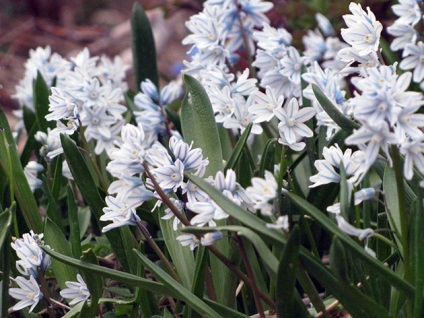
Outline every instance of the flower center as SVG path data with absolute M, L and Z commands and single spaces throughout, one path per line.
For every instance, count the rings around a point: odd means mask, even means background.
M 290 127 L 293 127 L 294 126 L 296 122 L 294 118 L 290 118 L 288 122 Z
M 301 67 L 302 66 L 298 63 L 297 63 L 293 65 L 293 69 L 296 71 L 299 71 Z
M 364 41 L 368 43 L 374 43 L 375 41 L 375 36 L 371 33 L 368 34 L 364 36 Z
M 173 181 L 177 181 L 181 179 L 180 178 L 179 174 L 175 173 L 174 172 L 171 176 L 171 178 Z
M 267 109 L 269 110 L 273 110 L 274 108 L 274 106 L 270 103 L 269 102 L 266 106 Z

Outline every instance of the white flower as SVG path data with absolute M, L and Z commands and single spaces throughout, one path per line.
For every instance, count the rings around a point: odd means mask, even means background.
M 309 186 L 310 188 L 330 183 L 336 183 L 340 182 L 340 173 L 334 169 L 339 170 L 342 162 L 347 176 L 349 185 L 353 185 L 359 178 L 362 171 L 358 158 L 364 156 L 362 151 L 351 152 L 353 151 L 349 148 L 343 153 L 337 143 L 335 146 L 328 147 L 324 147 L 323 154 L 324 159 L 320 160 L 316 160 L 314 164 L 319 173 L 310 177 L 310 181 L 315 184 Z
M 42 180 L 38 179 L 37 176 L 38 172 L 44 171 L 44 167 L 40 164 L 34 161 L 29 161 L 27 165 L 26 165 L 24 169 L 24 173 L 27 179 L 32 192 L 34 192 L 34 191 L 42 186 Z
M 78 282 L 66 281 L 65 283 L 68 288 L 64 289 L 65 290 L 60 291 L 60 295 L 65 298 L 69 299 L 73 299 L 68 304 L 72 306 L 82 301 L 86 301 L 91 295 L 89 290 L 88 289 L 86 284 L 80 274 L 77 274 L 77 278 Z
M 127 225 L 135 225 L 140 219 L 137 215 L 135 209 L 127 204 L 127 202 L 123 202 L 117 197 L 107 196 L 105 200 L 107 205 L 103 210 L 104 214 L 100 218 L 101 221 L 112 221 L 113 223 L 103 227 L 102 232 L 104 233 L 112 229 Z
M 265 171 L 265 179 L 256 177 L 251 179 L 252 186 L 246 188 L 246 194 L 253 203 L 253 207 L 256 209 L 260 209 L 262 214 L 266 215 L 270 215 L 274 210 L 273 205 L 268 203 L 269 201 L 273 200 L 277 197 L 278 193 L 278 185 L 273 174 L 269 171 Z
M 223 236 L 223 234 L 221 232 L 217 231 L 213 232 L 210 232 L 202 236 L 200 240 L 201 245 L 205 246 L 209 246 L 211 245 L 222 238 Z
M 270 121 L 274 117 L 277 110 L 282 107 L 284 100 L 284 96 L 281 95 L 277 97 L 271 87 L 267 85 L 266 90 L 266 94 L 259 91 L 253 92 L 252 97 L 254 104 L 248 108 L 249 112 L 256 116 L 255 123 L 260 123 L 266 121 Z
M 299 52 L 292 46 L 288 48 L 287 53 L 280 61 L 281 65 L 280 73 L 288 78 L 292 82 L 295 84 L 300 84 L 301 69 L 304 62 L 305 58 L 300 56 Z
M 176 238 L 179 243 L 183 246 L 189 246 L 191 250 L 193 250 L 198 246 L 199 242 L 199 241 L 195 235 L 191 234 L 186 234 L 176 237 Z
M 414 172 L 413 173 L 414 164 L 421 173 L 424 173 L 424 137 L 419 138 L 419 139 L 402 143 L 400 149 L 401 153 L 405 155 L 404 170 L 404 175 L 406 179 L 411 180 L 413 176 Z
M 292 98 L 288 104 L 284 108 L 280 108 L 276 111 L 276 115 L 281 122 L 278 125 L 280 136 L 279 142 L 283 144 L 292 145 L 298 144 L 299 139 L 305 137 L 312 137 L 313 133 L 311 129 L 307 126 L 304 123 L 315 115 L 316 111 L 311 107 L 306 107 L 299 110 L 298 102 L 296 98 Z
M 344 15 L 343 17 L 348 28 L 341 30 L 341 34 L 344 40 L 357 50 L 360 56 L 364 56 L 377 51 L 379 45 L 380 35 L 383 28 L 381 23 L 377 21 L 374 15 L 368 7 L 367 9 L 368 13 L 365 12 L 360 5 L 352 2 L 349 6 L 349 9 L 352 13 L 352 15 Z
M 267 228 L 274 229 L 283 229 L 284 231 L 288 231 L 289 229 L 288 215 L 283 215 L 285 216 L 279 216 L 275 224 L 271 223 L 267 223 L 266 226 Z
M 43 295 L 37 282 L 31 274 L 29 281 L 23 277 L 19 276 L 15 279 L 20 288 L 9 288 L 9 295 L 16 299 L 21 300 L 13 306 L 13 311 L 18 311 L 26 307 L 31 306 L 29 312 L 31 313 L 40 300 L 42 299 Z
M 164 210 L 165 214 L 161 219 L 168 220 L 174 218 L 173 223 L 173 230 L 176 231 L 178 230 L 178 225 L 180 222 L 179 218 L 175 216 L 171 209 L 168 207 Z M 170 200 L 175 207 L 181 212 L 183 210 L 184 204 L 182 201 L 176 199 L 171 197 Z
M 412 43 L 406 45 L 403 54 L 404 59 L 400 63 L 399 67 L 404 70 L 413 70 L 413 81 L 419 83 L 424 79 L 424 44 L 421 40 L 416 45 Z
M 408 24 L 413 26 L 417 24 L 422 18 L 422 13 L 420 8 L 418 4 L 418 0 L 398 0 L 399 4 L 396 4 L 392 6 L 393 13 L 394 12 L 399 18 L 397 19 L 397 23 Z
M 38 271 L 39 269 L 46 270 L 50 265 L 51 260 L 49 255 L 45 254 L 43 250 L 39 247 L 45 243 L 42 240 L 44 234 L 35 234 L 31 229 L 30 233 L 23 234 L 22 239 L 17 239 L 15 242 L 11 243 L 11 247 L 15 250 L 20 260 L 16 261 L 16 266 L 19 272 L 24 275 L 28 276 L 30 275 L 37 276 Z

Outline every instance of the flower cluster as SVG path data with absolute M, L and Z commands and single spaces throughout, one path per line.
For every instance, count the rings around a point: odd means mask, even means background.
M 423 18 L 423 6 L 422 1 L 410 0 L 398 0 L 399 3 L 392 6 L 392 10 L 398 17 L 394 24 L 387 28 L 388 33 L 395 37 L 389 48 L 395 51 L 402 50 L 402 55 L 403 59 L 400 64 L 399 67 L 404 70 L 413 70 L 413 81 L 421 84 L 421 88 L 423 87 L 424 71 L 424 62 L 422 57 L 424 54 L 424 44 L 422 40 L 419 40 L 416 28 L 418 28 L 418 24 Z

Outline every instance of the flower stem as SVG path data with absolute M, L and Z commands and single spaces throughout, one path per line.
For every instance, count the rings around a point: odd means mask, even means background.
M 255 279 L 253 271 L 250 264 L 249 259 L 245 250 L 242 239 L 237 235 L 236 234 L 236 239 L 238 244 L 240 248 L 241 255 L 243 259 L 247 273 L 250 278 L 252 285 L 252 291 L 254 299 L 260 318 L 265 318 L 265 316 L 261 300 L 258 292 L 258 288 Z
M 180 282 L 180 280 L 172 265 L 163 253 L 150 234 L 148 230 L 141 221 L 136 221 L 137 228 L 138 228 L 146 240 L 155 252 L 156 254 L 164 264 L 168 270 L 171 276 L 178 282 Z
M 143 163 L 143 166 L 148 176 L 151 180 L 153 184 L 154 188 L 163 202 L 167 205 L 178 219 L 186 226 L 190 226 L 190 223 L 170 200 L 160 187 L 153 175 L 150 171 L 146 163 Z M 251 280 L 239 269 L 224 255 L 214 246 L 205 246 L 211 252 L 219 259 L 244 282 L 251 288 L 253 288 Z M 272 299 L 264 292 L 260 289 L 257 290 L 260 296 L 271 308 L 275 308 L 275 305 Z

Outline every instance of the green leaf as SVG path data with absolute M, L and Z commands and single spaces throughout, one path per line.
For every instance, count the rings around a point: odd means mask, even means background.
M 72 252 L 69 244 L 61 230 L 52 220 L 48 218 L 45 227 L 44 232 L 44 236 L 45 244 L 49 246 L 57 252 L 67 256 L 72 257 Z M 78 272 L 72 267 L 68 265 L 63 264 L 55 260 L 52 260 L 51 267 L 52 268 L 58 283 L 61 289 L 67 288 L 65 281 L 76 281 L 76 277 Z
M 59 253 L 51 249 L 45 247 L 41 247 L 45 252 L 62 263 L 67 264 L 79 269 L 94 274 L 92 275 L 99 274 L 98 275 L 125 283 L 131 286 L 138 287 L 163 295 L 167 295 L 173 297 L 176 295 L 170 290 L 162 284 L 124 272 L 96 265 L 73 258 Z
M 334 237 L 330 249 L 330 266 L 332 271 L 339 280 L 347 284 L 351 283 L 349 276 L 348 263 L 345 249 L 343 245 L 338 237 Z
M 84 160 L 83 156 L 74 143 L 70 138 L 64 135 L 61 135 L 61 140 L 64 151 L 65 157 L 74 178 L 84 198 L 97 220 L 103 215 L 103 208 L 106 204 L 100 194 L 87 165 L 89 162 Z M 134 260 L 134 256 L 131 250 L 133 246 L 132 244 L 126 245 L 125 242 L 133 242 L 132 235 L 126 227 L 106 231 L 106 235 L 120 262 L 124 269 L 129 272 L 133 269 L 136 263 Z M 100 224 L 106 225 L 105 221 Z
M 253 231 L 245 227 L 239 226 L 219 226 L 211 228 L 205 227 L 200 228 L 198 227 L 192 227 L 188 226 L 183 229 L 183 232 L 196 233 L 204 233 L 218 231 L 225 231 L 236 232 L 239 236 L 247 238 L 255 247 L 257 252 L 259 255 L 261 260 L 265 265 L 265 267 L 272 281 L 275 281 L 277 277 L 278 264 L 279 264 L 278 260 L 268 247 L 266 243 L 262 240 L 260 236 Z
M 264 150 L 262 154 L 260 164 L 258 177 L 264 178 L 264 172 L 266 171 L 270 171 L 270 172 L 274 171 L 274 167 L 276 150 L 277 139 L 269 139 L 266 143 Z
M 48 180 L 45 174 L 42 177 L 43 185 L 42 187 L 48 201 L 48 204 L 46 213 L 49 218 L 63 230 L 62 219 L 61 211 L 57 201 L 56 200 L 48 184 Z
M 22 110 L 23 112 L 23 118 L 25 127 L 27 134 L 27 138 L 23 149 L 20 157 L 22 166 L 26 166 L 33 152 L 37 154 L 40 147 L 40 144 L 35 140 L 34 135 L 39 129 L 38 128 L 36 117 L 33 111 L 28 108 L 24 106 Z
M 330 272 L 328 268 L 322 265 L 321 261 L 314 258 L 306 258 L 301 254 L 301 261 L 307 271 L 321 284 L 326 287 L 326 289 L 329 293 L 333 294 L 335 298 L 339 300 L 350 314 L 354 317 L 377 317 L 385 318 L 390 316 L 385 307 L 377 303 L 367 296 L 354 286 L 342 282 Z
M 134 250 L 136 254 L 141 260 L 142 262 L 156 278 L 169 288 L 178 300 L 179 299 L 185 301 L 188 305 L 201 314 L 211 317 L 219 317 L 220 315 L 210 307 L 202 300 L 193 294 L 177 282 L 169 275 L 163 270 L 152 262 L 145 256 L 138 251 Z
M 79 302 L 79 303 L 72 307 L 70 311 L 65 315 L 61 318 L 69 318 L 76 317 L 78 314 L 78 317 L 80 317 L 80 313 L 82 308 L 84 304 L 84 302 Z
M 395 170 L 387 165 L 384 171 L 383 182 L 383 189 L 385 193 L 385 199 L 387 210 L 386 210 L 390 226 L 394 231 L 395 233 L 400 235 L 395 235 L 395 239 L 400 250 L 402 251 L 402 244 L 400 234 L 401 236 L 401 217 L 399 209 L 398 198 L 398 192 L 395 173 Z
M 0 128 L 3 128 L 0 134 L 0 161 L 3 163 L 4 171 L 9 181 L 12 175 L 13 179 L 14 189 L 15 196 L 18 202 L 27 226 L 35 232 L 37 233 L 41 233 L 43 227 L 37 203 L 31 190 L 22 168 L 14 139 L 9 126 L 7 118 L 2 108 L 0 106 Z M 8 152 L 10 155 L 10 159 L 12 163 L 11 171 L 11 175 L 7 168 L 8 156 Z M 4 139 L 1 134 L 4 134 L 8 144 L 5 144 Z
M 230 136 L 230 131 L 225 128 L 224 128 L 222 124 L 217 124 L 217 127 L 221 145 L 223 157 L 224 160 L 228 160 L 230 157 L 233 151 L 233 147 Z
M 221 146 L 214 114 L 209 98 L 205 90 L 199 82 L 192 76 L 185 74 L 183 79 L 187 92 L 183 100 L 181 110 L 181 121 L 184 140 L 190 144 L 193 140 L 193 148 L 200 148 L 203 152 L 203 157 L 208 158 L 209 164 L 206 168 L 205 176 L 214 176 L 218 171 L 222 171 L 223 165 L 223 159 Z
M 343 114 L 321 90 L 316 84 L 312 84 L 312 88 L 315 95 L 317 99 L 321 106 L 324 110 L 334 121 L 338 125 L 344 130 L 350 134 L 352 133 L 354 129 L 359 129 L 360 125 L 350 119 Z
M 99 300 L 102 295 L 103 291 L 103 283 L 102 279 L 92 274 L 88 271 L 83 271 L 83 277 L 86 284 L 91 295 L 91 300 L 90 305 L 86 301 L 81 313 L 81 317 L 86 317 L 88 318 L 95 317 L 97 313 L 97 307 Z M 84 250 L 81 260 L 95 265 L 99 265 L 98 264 L 97 258 L 92 249 L 89 249 L 85 251 Z
M 37 71 L 37 76 L 34 82 L 33 89 L 34 107 L 39 129 L 40 131 L 47 132 L 47 128 L 55 128 L 55 121 L 47 121 L 45 117 L 49 112 L 49 100 L 50 90 L 45 81 L 43 77 L 39 71 Z
M 177 242 L 176 237 L 182 233 L 173 230 L 172 220 L 166 220 L 162 219 L 160 214 L 159 219 L 159 223 L 166 246 L 169 253 L 171 257 L 172 261 L 176 268 L 179 276 L 185 288 L 191 289 L 193 282 L 193 273 L 195 269 L 195 265 L 193 252 L 188 248 L 176 243 Z M 163 212 L 163 206 L 159 211 Z
M 241 155 L 251 131 L 253 124 L 249 123 L 245 130 L 238 141 L 229 159 L 228 160 L 226 165 L 224 171 L 226 171 L 230 169 L 234 170 L 235 166 Z
M 198 186 L 204 191 L 227 213 L 234 218 L 253 230 L 257 233 L 262 236 L 265 241 L 273 244 L 277 247 L 283 247 L 285 242 L 286 242 L 282 234 L 277 231 L 270 231 L 270 229 L 266 227 L 266 222 L 264 221 L 245 209 L 244 209 L 226 197 L 218 190 L 214 187 L 202 179 L 197 177 L 193 175 L 187 174 L 187 178 L 189 179 Z
M 9 288 L 11 265 L 12 258 L 11 251 L 10 240 L 11 236 L 10 233 L 10 229 L 12 222 L 12 215 L 16 205 L 12 205 L 11 209 L 6 209 L 4 212 L 0 214 L 0 254 L 1 252 L 0 261 L 0 266 L 1 274 L 2 278 L 0 284 L 0 317 L 7 317 L 7 314 L 9 306 L 9 301 L 10 297 L 8 292 Z
M 302 312 L 297 304 L 297 292 L 295 287 L 299 257 L 300 241 L 300 234 L 299 227 L 295 226 L 291 233 L 286 245 L 283 250 L 278 269 L 276 284 L 276 306 L 277 316 L 282 317 L 303 317 L 307 316 L 306 309 L 302 303 L 302 305 L 304 310 Z
M 12 206 L 0 214 L 0 248 L 3 246 L 6 239 L 9 235 L 9 230 L 11 226 L 12 222 L 12 217 L 15 210 L 16 206 L 14 203 Z
M 77 210 L 77 206 L 71 189 L 68 185 L 67 190 L 67 198 L 68 214 L 70 231 L 69 240 L 70 241 L 73 254 L 75 257 L 80 258 L 82 254 L 81 244 L 80 239 L 80 230 Z
M 233 309 L 216 302 L 209 299 L 204 299 L 204 302 L 207 304 L 218 313 L 220 314 L 220 317 L 243 318 L 248 318 L 249 316 L 243 314 Z
M 411 259 L 412 268 L 413 272 L 414 284 L 416 288 L 416 292 L 414 304 L 414 317 L 422 317 L 424 309 L 424 301 L 423 297 L 424 289 L 424 271 L 422 270 L 424 266 L 424 252 L 421 245 L 424 240 L 424 209 L 422 197 L 422 188 L 417 184 L 416 189 L 417 199 L 415 202 L 415 210 L 412 214 L 411 231 Z
M 309 202 L 294 194 L 287 191 L 286 196 L 301 209 L 307 214 L 317 221 L 321 226 L 323 228 L 332 234 L 338 236 L 343 244 L 350 249 L 353 254 L 360 259 L 372 269 L 374 273 L 378 274 L 381 278 L 390 283 L 396 288 L 403 292 L 408 298 L 414 298 L 414 288 L 407 282 L 400 278 L 388 268 L 384 266 L 381 262 L 372 257 L 364 251 L 365 250 L 352 239 L 339 229 L 337 225 L 333 222 L 330 222 L 330 219 Z
M 349 222 L 351 216 L 350 213 L 350 209 L 351 203 L 349 190 L 345 168 L 342 160 L 340 163 L 340 212 L 344 219 L 348 221 Z
M 140 85 L 143 80 L 150 79 L 159 89 L 159 78 L 157 69 L 155 43 L 153 35 L 148 18 L 140 4 L 135 2 L 132 10 L 131 23 L 132 44 L 133 62 L 133 67 L 135 78 L 135 83 L 137 90 L 140 90 Z

